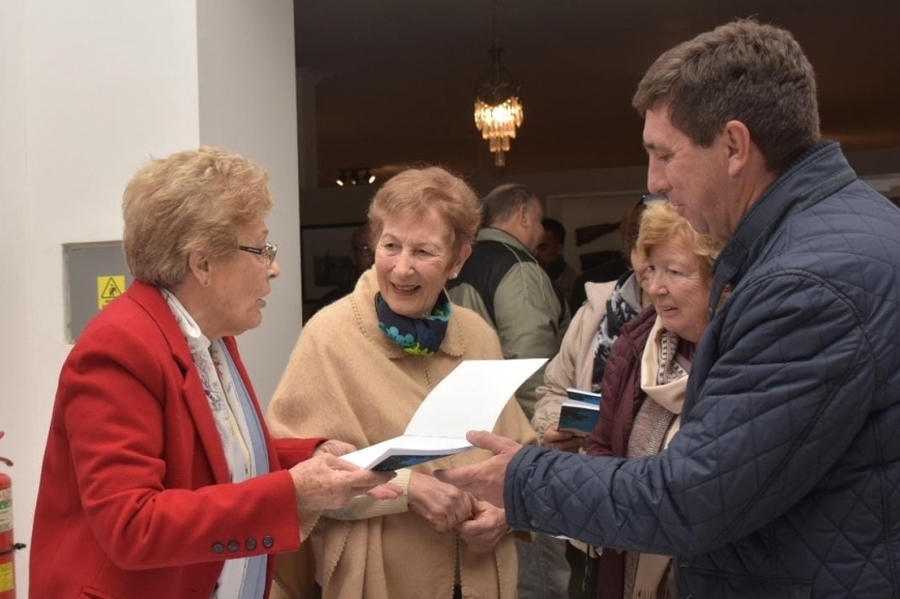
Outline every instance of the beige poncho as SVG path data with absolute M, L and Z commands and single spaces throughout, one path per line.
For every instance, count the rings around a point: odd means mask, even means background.
M 377 283 L 373 269 L 363 275 L 352 294 L 321 311 L 305 326 L 267 413 L 272 436 L 325 437 L 346 441 L 361 448 L 400 434 L 427 393 L 463 359 L 502 358 L 499 341 L 493 330 L 475 313 L 453 304 L 447 332 L 439 351 L 434 356 L 408 356 L 379 330 L 374 305 Z M 314 522 L 311 539 L 314 551 L 316 580 L 322 586 L 324 599 L 422 599 L 450 599 L 458 574 L 465 598 L 515 598 L 518 560 L 512 538 L 508 534 L 491 553 L 479 554 L 469 551 L 456 532 L 436 532 L 419 515 L 406 510 L 406 496 L 392 502 L 371 502 L 339 514 L 304 514 L 304 535 Z M 311 568 L 301 556 L 279 557 L 279 586 L 301 596 L 310 585 Z M 513 398 L 494 427 L 496 432 L 524 443 L 533 442 L 533 430 Z M 472 451 L 414 467 L 424 473 L 486 459 L 488 452 Z M 402 485 L 408 480 L 401 473 L 397 480 Z M 394 511 L 388 515 L 363 516 Z

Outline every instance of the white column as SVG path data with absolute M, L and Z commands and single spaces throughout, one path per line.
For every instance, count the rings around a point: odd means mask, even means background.
M 198 0 L 200 141 L 204 144 L 220 145 L 245 155 L 269 170 L 272 191 L 276 206 L 268 221 L 271 240 L 279 245 L 278 259 L 282 274 L 273 284 L 273 294 L 268 297 L 262 326 L 239 337 L 239 345 L 261 403 L 266 406 L 278 382 L 301 329 L 302 311 L 300 291 L 298 153 L 297 148 L 297 111 L 293 27 L 293 4 L 291 0 Z
M 305 67 L 297 69 L 297 105 L 300 189 L 304 190 L 318 187 L 317 142 L 317 134 L 316 117 L 317 113 L 316 94 L 316 87 L 324 76 L 321 72 L 310 68 Z
M 299 237 L 292 1 L 240 2 L 236 0 L 94 0 L 76 3 L 53 0 L 3 0 L 0 4 L 0 257 L 4 293 L 0 297 L 0 429 L 8 433 L 0 443 L 0 454 L 13 459 L 15 532 L 17 540 L 29 544 L 40 469 L 60 367 L 70 348 L 65 339 L 62 244 L 121 239 L 121 194 L 130 176 L 145 160 L 206 143 L 217 143 L 243 153 L 269 169 L 277 207 L 270 224 L 283 270 L 262 328 L 240 344 L 262 399 L 269 398 L 300 329 Z M 28 549 L 16 557 L 17 596 L 27 597 Z

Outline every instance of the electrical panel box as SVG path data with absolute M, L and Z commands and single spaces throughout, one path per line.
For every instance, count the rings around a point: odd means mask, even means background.
M 109 303 L 124 292 L 133 279 L 127 267 L 121 241 L 78 243 L 63 244 L 66 302 L 66 326 L 67 341 L 72 344 L 77 340 L 87 323 Z

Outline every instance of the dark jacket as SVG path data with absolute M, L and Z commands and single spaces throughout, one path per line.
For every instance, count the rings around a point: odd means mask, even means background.
M 744 217 L 716 264 L 710 306 L 715 306 L 726 283 L 734 289 L 713 319 L 696 353 L 680 430 L 665 452 L 641 459 L 592 458 L 526 447 L 515 457 L 506 473 L 506 509 L 510 525 L 575 536 L 599 546 L 675 555 L 679 598 L 900 598 L 900 210 L 855 177 L 836 143 L 814 147 L 788 168 Z
M 620 335 L 613 345 L 604 373 L 601 390 L 602 397 L 600 422 L 589 438 L 587 450 L 588 455 L 627 457 L 628 444 L 636 415 L 646 397 L 640 386 L 642 354 L 650 333 L 656 321 L 656 309 L 650 306 L 624 326 Z M 597 599 L 622 599 L 624 588 L 624 554 L 611 549 L 601 553 Z

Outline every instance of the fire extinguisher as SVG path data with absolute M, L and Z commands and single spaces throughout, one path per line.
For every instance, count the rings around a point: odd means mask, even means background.
M 15 571 L 14 556 L 16 551 L 25 548 L 24 544 L 14 542 L 13 529 L 12 495 L 11 480 L 9 476 L 0 471 L 0 599 L 15 599 Z M 0 461 L 9 466 L 13 465 L 12 461 L 0 455 Z M 4 436 L 4 431 L 0 431 L 0 438 Z

